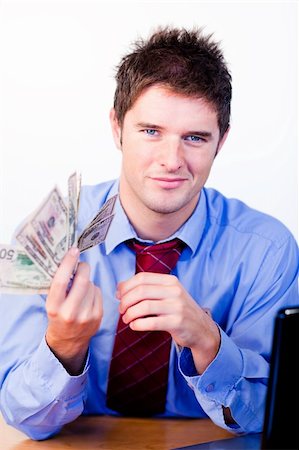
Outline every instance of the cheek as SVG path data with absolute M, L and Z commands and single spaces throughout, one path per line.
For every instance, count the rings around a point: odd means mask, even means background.
M 135 139 L 135 140 L 131 139 L 123 142 L 122 151 L 123 164 L 129 168 L 129 170 L 131 166 L 132 170 L 142 170 L 142 168 L 146 168 L 153 164 L 154 160 L 154 151 L 150 151 L 150 149 L 145 147 L 139 140 Z
M 210 155 L 200 154 L 199 155 L 195 155 L 194 154 L 192 158 L 186 158 L 186 163 L 189 170 L 195 177 L 198 176 L 200 177 L 205 175 L 209 173 L 213 163 L 214 159 Z
M 134 178 L 136 179 L 140 177 L 144 172 L 147 166 L 145 159 L 136 151 L 132 151 L 127 148 L 123 148 L 122 163 L 123 168 L 126 174 L 127 178 Z

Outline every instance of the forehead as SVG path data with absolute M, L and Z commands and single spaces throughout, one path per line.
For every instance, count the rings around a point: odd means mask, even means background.
M 131 108 L 127 111 L 126 116 L 132 120 L 135 118 L 140 121 L 144 121 L 150 123 L 154 123 L 157 121 L 166 121 L 174 123 L 178 121 L 185 122 L 195 125 L 206 125 L 218 127 L 217 113 L 215 107 L 205 99 L 201 97 L 188 96 L 184 94 L 176 92 L 166 87 L 159 85 L 155 85 L 144 89 L 135 101 Z

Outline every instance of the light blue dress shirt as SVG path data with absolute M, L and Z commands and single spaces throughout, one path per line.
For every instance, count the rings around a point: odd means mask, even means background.
M 226 198 L 213 189 L 203 189 L 195 211 L 186 223 L 170 238 L 177 236 L 187 244 L 173 273 L 200 306 L 209 309 L 221 332 L 221 345 L 217 356 L 201 376 L 196 373 L 190 350 L 172 345 L 165 417 L 209 417 L 220 426 L 236 433 L 262 431 L 264 407 L 275 313 L 281 308 L 298 304 L 297 278 L 298 274 L 298 247 L 290 232 L 277 220 L 247 207 L 240 201 Z M 117 199 L 115 207 L 115 215 L 104 244 L 91 249 L 81 255 L 81 260 L 87 261 L 91 267 L 91 280 L 102 289 L 104 314 L 100 328 L 90 343 L 89 356 L 83 373 L 78 376 L 70 376 L 48 348 L 44 338 L 47 325 L 44 296 L 24 296 L 2 295 L 0 302 L 0 399 L 1 411 L 6 421 L 36 439 L 43 439 L 58 432 L 64 424 L 73 420 L 81 414 L 117 414 L 106 407 L 105 396 L 110 361 L 118 318 L 118 301 L 115 296 L 117 282 L 131 278 L 135 271 L 135 255 L 123 241 L 137 236 Z M 82 231 L 107 199 L 118 192 L 118 181 L 82 187 L 78 229 Z M 222 405 L 229 407 L 238 425 L 233 429 L 225 424 Z

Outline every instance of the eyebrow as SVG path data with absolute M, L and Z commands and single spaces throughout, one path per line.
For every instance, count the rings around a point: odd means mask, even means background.
M 207 131 L 199 130 L 190 130 L 183 134 L 186 135 L 196 135 L 201 136 L 206 138 L 210 138 L 212 137 L 212 133 Z M 160 130 L 162 130 L 165 128 L 163 127 L 155 124 L 144 122 L 140 122 L 136 124 L 136 127 Z
M 186 133 L 183 134 L 188 135 L 196 135 L 201 136 L 206 138 L 210 138 L 212 137 L 212 133 L 207 131 L 200 131 L 196 130 L 198 131 L 189 131 Z
M 144 128 L 159 129 L 164 129 L 164 128 L 158 125 L 153 124 L 145 122 L 140 122 L 136 124 L 136 127 Z

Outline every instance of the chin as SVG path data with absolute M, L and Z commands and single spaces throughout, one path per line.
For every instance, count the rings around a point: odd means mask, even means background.
M 152 200 L 149 202 L 145 202 L 145 205 L 152 211 L 159 214 L 170 214 L 175 213 L 183 209 L 187 206 L 189 202 L 180 201 L 182 202 L 174 201 L 172 202 L 166 199 L 165 201 L 159 201 Z

